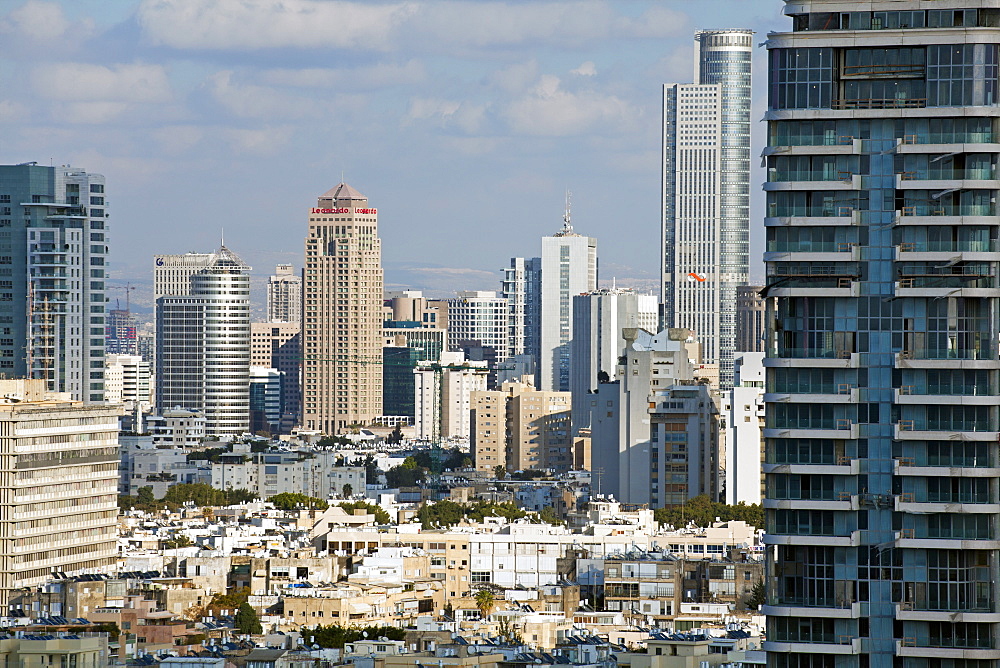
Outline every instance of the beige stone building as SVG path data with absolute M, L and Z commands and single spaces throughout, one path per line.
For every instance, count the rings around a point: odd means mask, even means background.
M 45 582 L 54 571 L 69 573 L 99 570 L 115 562 L 117 555 L 118 427 L 119 406 L 89 405 L 67 399 L 69 395 L 48 393 L 45 380 L 0 380 L 0 458 L 5 463 L 0 469 L 0 615 L 7 614 L 11 591 Z
M 491 472 L 498 464 L 510 471 L 530 469 L 553 469 L 557 472 L 566 472 L 574 466 L 573 443 L 570 427 L 571 392 L 536 391 L 530 376 L 524 376 L 518 381 L 505 382 L 499 391 L 474 392 L 472 400 L 472 444 L 477 469 Z
M 104 668 L 110 664 L 107 633 L 100 633 L 61 632 L 54 635 L 30 635 L 30 637 L 11 637 L 0 639 L 0 663 L 4 666 L 16 666 L 20 668 L 43 668 L 69 666 L 76 668 Z
M 251 323 L 251 351 L 250 366 L 273 368 L 283 373 L 281 394 L 283 409 L 282 419 L 285 426 L 294 426 L 301 417 L 301 368 L 302 362 L 300 328 L 302 323 L 296 322 L 275 322 Z
M 291 589 L 282 599 L 284 621 L 296 627 L 336 624 L 343 626 L 358 626 L 379 625 L 406 626 L 415 624 L 417 618 L 440 614 L 445 605 L 444 589 L 439 581 L 424 577 L 409 580 L 404 583 L 339 583 L 333 587 L 304 590 Z
M 377 209 L 370 208 L 367 197 L 345 183 L 341 183 L 319 197 L 316 206 L 310 210 L 308 233 L 305 243 L 305 263 L 302 335 L 303 365 L 303 428 L 330 434 L 343 433 L 350 425 L 370 423 L 382 413 L 382 326 L 383 282 L 380 241 L 377 234 Z

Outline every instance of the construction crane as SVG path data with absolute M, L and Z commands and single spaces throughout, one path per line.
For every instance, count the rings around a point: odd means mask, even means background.
M 126 311 L 130 313 L 130 293 L 137 289 L 128 282 L 125 286 L 107 286 L 106 289 L 109 290 L 124 290 L 126 295 Z M 116 306 L 120 308 L 120 303 L 118 299 L 116 299 Z

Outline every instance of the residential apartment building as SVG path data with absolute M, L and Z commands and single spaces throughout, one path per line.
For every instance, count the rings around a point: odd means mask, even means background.
M 497 362 L 503 362 L 508 356 L 508 309 L 507 300 L 491 291 L 459 291 L 456 298 L 448 299 L 448 351 L 461 351 L 464 344 L 472 342 L 479 346 L 492 348 L 496 353 Z
M 341 183 L 319 197 L 315 207 L 310 209 L 308 235 L 305 242 L 306 257 L 302 345 L 303 357 L 303 427 L 332 435 L 341 433 L 351 425 L 372 423 L 382 412 L 383 280 L 377 209 L 370 207 L 367 197 L 345 183 Z
M 444 352 L 437 362 L 421 361 L 413 371 L 414 381 L 414 417 L 415 437 L 436 442 L 441 439 L 459 438 L 468 439 L 471 434 L 471 403 L 473 392 L 487 390 L 488 362 L 467 361 L 461 352 Z
M 573 320 L 573 296 L 596 290 L 598 278 L 597 253 L 597 240 L 574 233 L 568 203 L 563 228 L 556 234 L 542 238 L 542 249 L 540 261 L 540 289 L 538 297 L 538 320 L 539 336 L 536 387 L 544 391 L 570 391 L 570 348 Z
M 831 0 L 785 2 L 791 30 L 767 35 L 770 75 L 766 199 L 767 297 L 776 300 L 768 325 L 765 455 L 768 567 L 767 642 L 769 666 L 994 666 L 1000 663 L 1000 593 L 998 589 L 998 418 L 996 402 L 1000 365 L 997 347 L 998 267 L 997 167 L 1000 155 L 997 63 L 1000 58 L 1000 6 L 996 2 L 900 3 L 882 0 L 850 6 Z
M 108 252 L 107 207 L 104 176 L 68 166 L 46 167 L 33 163 L 0 166 L 0 344 L 0 378 L 43 378 L 52 392 L 70 392 L 74 399 L 101 403 L 104 398 L 105 313 Z
M 250 328 L 251 343 L 250 356 L 250 367 L 262 367 L 275 369 L 282 374 L 281 393 L 281 416 L 278 433 L 287 433 L 298 424 L 301 417 L 301 324 L 297 322 L 268 322 L 266 323 L 251 323 Z
M 691 329 L 703 344 L 703 362 L 719 365 L 722 388 L 731 386 L 736 330 L 736 289 L 748 282 L 749 260 L 749 196 L 751 69 L 753 32 L 749 30 L 699 30 L 695 36 L 695 83 L 663 85 L 662 275 L 663 326 Z
M 0 615 L 7 616 L 10 597 L 14 591 L 43 582 L 54 572 L 94 572 L 114 564 L 117 558 L 118 430 L 119 407 L 71 401 L 69 393 L 48 393 L 44 379 L 0 381 L 0 430 L 0 453 L 10 465 L 0 479 L 0 490 L 5 500 L 0 512 L 0 551 L 5 557 L 0 563 Z
M 537 357 L 539 342 L 540 292 L 541 288 L 541 258 L 511 258 L 509 267 L 503 269 L 503 274 L 501 294 L 508 302 L 508 353 L 510 357 L 526 355 Z
M 268 277 L 267 290 L 267 318 L 269 322 L 301 323 L 302 284 L 302 277 L 294 271 L 294 266 L 290 264 L 277 264 L 274 275 Z
M 727 504 L 759 504 L 762 498 L 763 486 L 762 466 L 764 445 L 763 439 L 764 417 L 764 352 L 736 353 L 734 386 L 726 395 L 727 411 L 727 423 L 725 449 L 725 496 Z
M 204 415 L 207 436 L 228 437 L 241 435 L 249 429 L 249 368 L 250 364 L 249 265 L 223 245 L 218 252 L 209 254 L 161 255 L 155 256 L 154 287 L 156 319 L 156 402 L 159 411 L 178 408 L 196 411 Z
M 126 355 L 139 355 L 138 334 L 138 319 L 129 310 L 109 309 L 106 316 L 105 337 L 105 348 L 107 354 Z
M 565 472 L 573 467 L 573 441 L 570 431 L 570 413 L 571 405 L 569 392 L 548 392 L 536 390 L 529 376 L 517 381 L 505 382 L 499 391 L 474 392 L 472 396 L 472 432 L 471 447 L 475 455 L 476 469 L 490 472 L 497 466 L 504 466 L 509 472 L 531 469 L 551 469 L 557 472 Z
M 637 295 L 631 290 L 611 288 L 573 296 L 573 322 L 570 349 L 570 388 L 573 398 L 573 433 L 578 434 L 581 429 L 590 429 L 590 400 L 600 384 L 618 380 L 619 358 L 624 354 L 626 343 L 622 330 L 626 328 L 655 331 L 659 320 L 659 302 L 655 295 Z
M 737 287 L 736 302 L 736 341 L 735 354 L 742 352 L 764 352 L 765 310 L 766 312 L 765 301 L 760 292 L 764 286 L 743 285 Z
M 689 330 L 673 329 L 654 335 L 642 330 L 626 330 L 626 350 L 618 372 L 621 380 L 599 386 L 597 394 L 589 396 L 592 431 L 592 461 L 602 469 L 602 490 L 625 503 L 649 504 L 653 507 L 680 503 L 701 493 L 716 498 L 720 488 L 720 409 L 718 393 L 695 378 L 696 369 L 691 360 L 692 343 Z

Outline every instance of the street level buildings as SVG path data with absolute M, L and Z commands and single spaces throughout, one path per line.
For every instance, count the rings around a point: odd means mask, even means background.
M 340 434 L 351 425 L 372 423 L 382 413 L 383 279 L 377 209 L 370 207 L 367 197 L 345 183 L 340 183 L 319 197 L 315 207 L 310 209 L 308 233 L 305 243 L 305 275 L 302 338 L 303 364 L 303 427 L 329 434 Z
M 177 407 L 197 411 L 204 415 L 206 436 L 238 436 L 249 429 L 249 369 L 250 363 L 249 266 L 224 245 L 218 251 L 210 254 L 161 255 L 155 256 L 154 285 L 156 320 L 156 405 L 160 411 Z
M 107 206 L 104 176 L 68 166 L 46 167 L 31 163 L 0 166 L 0 377 L 45 379 L 51 391 L 71 393 L 76 400 L 101 402 L 104 396 L 103 372 L 108 244 Z
M 859 5 L 826 0 L 798 0 L 784 4 L 791 31 L 768 35 L 769 80 L 766 203 L 767 296 L 777 302 L 769 314 L 765 404 L 767 564 L 767 649 L 769 666 L 854 667 L 992 666 L 1000 663 L 1000 552 L 997 394 L 1000 372 L 997 337 L 1000 219 L 998 215 L 1000 4 L 994 1 L 937 3 L 876 1 Z
M 663 96 L 662 249 L 661 263 L 663 326 L 691 329 L 703 344 L 703 362 L 719 365 L 721 387 L 732 385 L 736 321 L 736 288 L 748 282 L 749 260 L 749 193 L 752 30 L 702 30 L 695 34 L 695 84 L 664 84 Z

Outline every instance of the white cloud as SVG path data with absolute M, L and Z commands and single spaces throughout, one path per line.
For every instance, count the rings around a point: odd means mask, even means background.
M 243 83 L 237 80 L 234 72 L 228 70 L 215 73 L 208 78 L 206 86 L 215 101 L 235 116 L 242 118 L 274 120 L 313 119 L 324 118 L 335 112 L 351 111 L 364 108 L 367 104 L 367 97 L 362 94 L 331 92 L 332 97 L 294 95 L 272 87 Z
M 592 77 L 597 75 L 596 65 L 591 61 L 586 61 L 576 68 L 570 71 L 571 74 L 582 76 Z
M 529 94 L 512 102 L 504 112 L 512 130 L 522 134 L 546 136 L 562 136 L 578 134 L 593 130 L 607 135 L 624 124 L 630 124 L 633 114 L 628 104 L 616 96 L 605 95 L 595 91 L 572 92 L 562 88 L 560 79 L 552 75 L 544 75 Z
M 416 84 L 426 80 L 427 73 L 422 63 L 415 59 L 402 64 L 385 63 L 350 69 L 323 68 L 287 69 L 280 68 L 264 70 L 257 76 L 260 82 L 268 85 L 307 88 L 325 88 L 337 86 L 348 87 L 355 90 L 368 90 L 391 86 Z
M 662 38 L 686 31 L 687 20 L 682 13 L 655 7 L 637 18 L 621 15 L 617 3 L 606 0 L 541 1 L 525 2 L 450 0 L 379 2 L 332 0 L 143 0 L 137 15 L 146 39 L 155 44 L 181 49 L 229 50 L 253 50 L 265 48 L 348 49 L 367 51 L 423 50 L 509 48 L 532 44 L 582 48 L 607 39 Z
M 291 127 L 284 126 L 275 128 L 270 127 L 258 129 L 228 129 L 223 132 L 224 137 L 236 153 L 246 153 L 258 155 L 272 155 L 277 153 L 286 146 L 292 137 L 293 131 Z
M 172 93 L 165 68 L 159 65 L 131 64 L 121 64 L 108 67 L 83 63 L 53 63 L 36 67 L 32 76 L 32 83 L 37 95 L 45 99 L 78 102 L 162 103 L 172 99 Z
M 516 63 L 492 73 L 488 78 L 488 83 L 492 86 L 497 87 L 510 94 L 520 93 L 538 80 L 539 70 L 537 61 L 533 59 L 520 63 Z
M 410 103 L 408 118 L 415 120 L 436 120 L 443 127 L 455 127 L 465 133 L 471 134 L 477 132 L 481 127 L 485 119 L 486 111 L 486 105 L 477 105 L 467 101 L 458 101 L 434 98 L 413 98 Z
M 238 2 L 220 2 L 216 0 L 144 0 L 138 11 L 138 19 L 147 38 L 155 44 L 184 49 L 208 49 L 213 50 L 291 47 L 306 48 L 342 48 L 383 50 L 389 48 L 392 30 L 416 10 L 410 3 L 370 4 L 355 2 L 304 0 L 242 0 Z
M 112 101 L 82 101 L 80 102 L 70 102 L 58 103 L 51 108 L 52 117 L 55 121 L 66 123 L 76 123 L 97 125 L 114 121 L 129 109 L 128 103 Z
M 0 100 L 0 122 L 10 122 L 22 120 L 26 117 L 26 108 L 21 104 L 15 101 L 9 100 Z
M 17 34 L 36 40 L 49 40 L 57 38 L 63 35 L 71 25 L 64 15 L 61 7 L 56 2 L 44 2 L 40 0 L 32 0 L 11 11 L 0 24 L 0 32 L 5 32 Z

